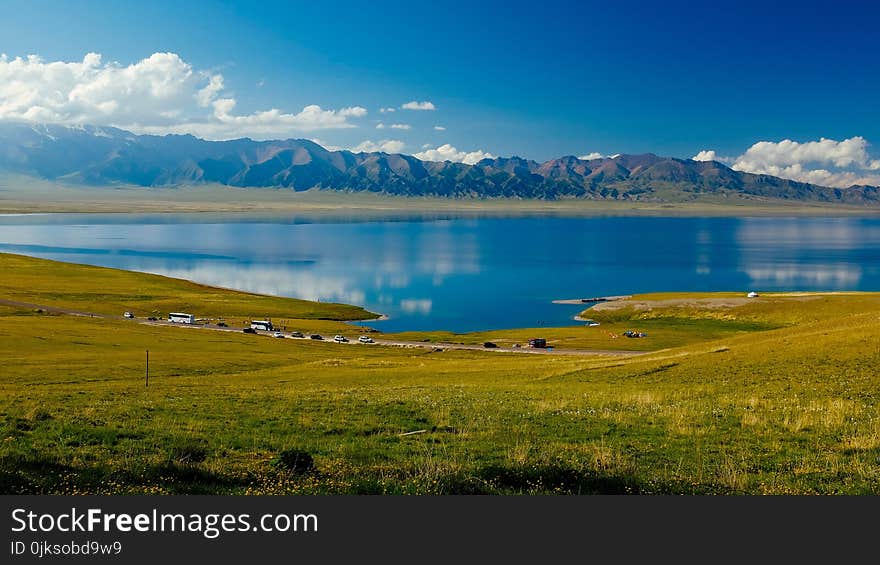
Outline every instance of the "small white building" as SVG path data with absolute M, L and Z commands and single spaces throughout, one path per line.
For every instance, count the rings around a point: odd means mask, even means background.
M 752 291 L 748 293 L 747 297 L 750 298 L 754 298 L 759 296 L 758 292 Z
M 169 313 L 168 321 L 174 323 L 195 324 L 195 316 L 191 314 L 183 313 Z

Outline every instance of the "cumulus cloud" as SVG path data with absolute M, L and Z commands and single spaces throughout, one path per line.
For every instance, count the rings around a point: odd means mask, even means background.
M 743 154 L 735 158 L 718 157 L 714 150 L 702 150 L 691 159 L 699 161 L 713 160 L 730 163 L 734 170 L 758 174 L 766 174 L 803 182 L 833 187 L 844 188 L 857 184 L 880 185 L 880 174 L 873 173 L 880 170 L 880 159 L 873 159 L 868 151 L 869 143 L 860 135 L 839 141 L 823 138 L 817 141 L 799 142 L 787 139 L 778 142 L 762 141 L 755 143 Z
M 578 159 L 583 160 L 589 160 L 600 159 L 605 157 L 606 156 L 598 152 L 592 152 L 578 157 Z
M 210 139 L 226 139 L 245 136 L 263 139 L 288 136 L 295 132 L 357 127 L 350 119 L 364 117 L 368 112 L 359 105 L 338 109 L 325 109 L 317 105 L 309 105 L 294 113 L 273 109 L 241 114 L 235 112 L 237 100 L 226 93 L 223 74 L 196 69 L 175 53 L 156 53 L 135 63 L 124 65 L 114 62 L 105 62 L 99 53 L 89 53 L 80 61 L 46 61 L 35 55 L 11 58 L 0 54 L 0 120 L 9 120 L 48 123 L 109 125 L 141 133 L 189 133 Z
M 756 143 L 737 159 L 737 164 L 750 169 L 758 169 L 776 166 L 789 166 L 798 164 L 815 163 L 832 165 L 836 167 L 845 167 L 856 165 L 868 169 L 870 165 L 867 150 L 868 143 L 863 137 L 858 136 L 840 141 L 822 138 L 818 141 L 813 141 L 801 143 L 787 139 L 779 142 L 763 141 Z
M 405 148 L 405 143 L 398 140 L 381 140 L 377 142 L 374 142 L 370 140 L 365 140 L 350 150 L 355 153 L 370 152 L 399 153 Z
M 381 122 L 376 125 L 376 129 L 383 129 L 387 126 L 383 125 L 385 124 Z
M 446 131 L 447 128 L 443 126 L 440 125 L 436 125 L 432 128 L 436 131 Z
M 417 158 L 424 161 L 448 161 L 459 162 L 471 165 L 476 163 L 485 158 L 495 158 L 492 154 L 480 150 L 469 152 L 460 151 L 450 144 L 445 144 L 435 149 L 427 149 L 413 155 Z
M 718 157 L 715 150 L 701 150 L 695 155 L 691 159 L 695 161 L 703 162 L 712 161 L 718 161 Z
M 432 102 L 428 101 L 411 101 L 401 105 L 402 109 L 410 110 L 423 111 L 430 111 L 437 110 L 435 106 Z
M 387 113 L 394 112 L 397 110 L 393 107 L 386 107 L 384 108 L 380 108 L 380 113 Z

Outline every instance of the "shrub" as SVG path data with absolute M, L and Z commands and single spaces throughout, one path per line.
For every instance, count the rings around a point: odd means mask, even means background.
M 296 449 L 288 449 L 279 453 L 273 461 L 272 465 L 277 468 L 284 470 L 295 475 L 302 475 L 314 472 L 316 470 L 313 458 L 308 452 Z

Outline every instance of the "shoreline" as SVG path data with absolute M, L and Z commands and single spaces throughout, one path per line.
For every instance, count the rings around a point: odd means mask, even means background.
M 587 304 L 616 301 L 632 298 L 632 295 L 614 295 L 610 296 L 604 296 L 588 298 L 564 299 L 558 299 L 550 301 L 554 304 L 574 305 Z
M 663 217 L 674 218 L 725 217 L 744 218 L 829 217 L 880 218 L 880 210 L 856 208 L 786 207 L 779 206 L 757 207 L 747 206 L 739 207 L 688 205 L 677 205 L 665 207 L 610 207 L 606 209 L 595 207 L 580 208 L 574 207 L 508 207 L 503 204 L 488 204 L 482 207 L 454 206 L 439 208 L 430 206 L 416 207 L 304 206 L 274 206 L 220 205 L 209 207 L 157 206 L 150 202 L 141 206 L 123 207 L 101 203 L 85 205 L 65 205 L 55 202 L 47 206 L 36 206 L 29 202 L 9 202 L 0 200 L 0 217 L 22 217 L 68 215 L 99 215 L 216 216 L 235 218 L 264 218 L 271 220 L 294 216 L 313 218 L 345 218 L 349 220 L 360 220 L 400 218 L 449 219 L 461 218 L 536 217 L 590 218 L 611 217 Z
M 369 312 L 377 315 L 377 317 L 368 319 L 356 320 L 347 320 L 343 322 L 345 323 L 355 325 L 363 323 L 374 322 L 379 322 L 384 321 L 392 319 L 385 314 L 381 313 L 374 312 L 367 310 Z M 365 307 L 361 306 L 361 308 L 367 309 Z M 367 327 L 365 326 L 357 326 L 360 327 Z
M 447 198 L 431 196 L 407 196 L 315 189 L 296 192 L 270 188 L 244 188 L 219 185 L 186 185 L 171 187 L 102 186 L 85 188 L 78 186 L 26 178 L 0 178 L 0 215 L 55 214 L 204 214 L 219 213 L 237 216 L 261 214 L 267 216 L 300 215 L 404 216 L 423 215 L 439 216 L 460 215 L 555 215 L 571 217 L 630 216 L 738 217 L 759 216 L 841 216 L 880 217 L 880 207 L 865 207 L 815 202 L 793 202 L 752 197 L 715 197 L 685 201 L 603 201 L 568 198 L 549 200 L 507 198 Z

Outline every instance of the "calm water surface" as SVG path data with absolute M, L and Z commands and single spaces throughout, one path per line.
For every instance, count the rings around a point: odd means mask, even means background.
M 368 324 L 385 331 L 441 329 L 464 331 L 499 328 L 569 325 L 581 307 L 551 304 L 554 299 L 664 291 L 880 290 L 880 218 L 665 218 L 643 217 L 569 218 L 556 217 L 341 220 L 328 219 L 207 219 L 203 216 L 109 215 L 0 216 L 0 251 L 168 275 L 236 289 L 315 300 L 358 304 L 390 318 Z

